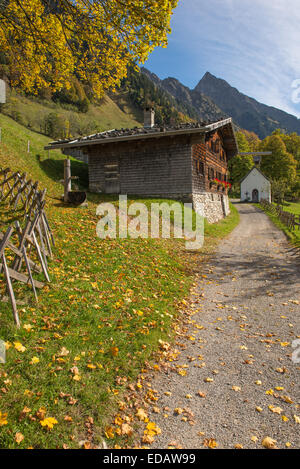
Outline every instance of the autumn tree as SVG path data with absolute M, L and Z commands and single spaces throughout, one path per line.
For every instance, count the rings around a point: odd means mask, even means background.
M 229 160 L 229 164 L 230 178 L 233 184 L 236 186 L 235 189 L 239 189 L 237 187 L 242 179 L 250 170 L 253 166 L 253 157 L 249 155 L 242 155 L 238 154 Z M 251 150 L 250 144 L 245 135 L 244 132 L 237 132 L 236 135 L 238 146 L 240 152 L 250 152 Z
M 293 155 L 293 156 L 297 162 L 298 169 L 300 169 L 300 136 L 296 133 L 294 132 L 289 134 L 283 133 L 279 131 L 276 135 L 279 135 L 285 144 L 288 152 Z M 276 130 L 275 132 L 272 134 L 276 134 Z
M 237 134 L 243 134 L 245 137 L 248 143 L 248 146 L 249 150 L 244 150 L 247 151 L 258 151 L 259 145 L 261 141 L 260 140 L 258 136 L 258 135 L 253 132 L 243 129 Z M 240 149 L 240 151 L 244 151 L 242 150 Z
M 295 181 L 297 173 L 296 172 L 297 163 L 292 154 L 288 152 L 286 146 L 284 142 L 279 134 L 273 134 L 261 142 L 260 149 L 262 151 L 270 151 L 273 153 L 270 155 L 262 157 L 261 168 L 266 176 L 275 181 L 282 180 L 280 181 L 285 181 L 290 185 Z
M 167 36 L 170 32 L 170 21 L 172 10 L 177 6 L 177 0 L 16 0 L 0 0 L 0 47 L 1 63 L 6 65 L 4 70 L 12 85 L 31 93 L 41 89 L 49 88 L 54 91 L 69 87 L 74 74 L 81 81 L 92 85 L 95 94 L 101 98 L 105 90 L 119 86 L 121 79 L 126 76 L 128 64 L 144 63 L 150 53 L 158 46 L 167 47 Z
M 274 201 L 280 204 L 282 204 L 284 201 L 289 188 L 288 183 L 286 180 L 278 180 L 274 179 L 276 180 L 271 180 L 272 188 L 272 197 Z

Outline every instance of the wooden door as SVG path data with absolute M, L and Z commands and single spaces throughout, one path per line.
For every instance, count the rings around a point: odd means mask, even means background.
M 107 164 L 104 166 L 105 172 L 105 193 L 108 194 L 119 194 L 120 192 L 120 183 L 119 164 L 117 163 L 113 164 Z
M 252 193 L 252 202 L 257 203 L 259 202 L 259 191 L 256 189 L 254 189 Z

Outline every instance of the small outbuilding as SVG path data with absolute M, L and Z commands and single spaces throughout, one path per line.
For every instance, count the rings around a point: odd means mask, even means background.
M 248 202 L 258 203 L 262 200 L 266 200 L 271 202 L 271 183 L 269 180 L 261 171 L 257 166 L 254 166 L 241 182 L 241 202 Z
M 203 213 L 209 222 L 213 223 L 227 216 L 230 212 L 228 194 L 229 182 L 228 177 L 228 161 L 237 154 L 238 150 L 232 118 L 222 119 L 214 122 L 190 123 L 161 127 L 155 126 L 153 109 L 146 109 L 145 114 L 144 127 L 129 129 L 111 130 L 84 137 L 52 142 L 45 149 L 62 149 L 65 154 L 77 157 L 82 154 L 88 163 L 89 181 L 89 191 L 107 194 L 117 194 L 176 199 L 192 203 L 196 211 Z

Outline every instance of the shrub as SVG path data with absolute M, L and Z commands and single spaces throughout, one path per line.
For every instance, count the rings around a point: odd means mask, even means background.
M 44 131 L 46 135 L 48 135 L 53 138 L 65 138 L 69 137 L 70 125 L 69 120 L 67 119 L 63 116 L 54 112 L 51 112 L 45 117 L 44 122 Z
M 89 102 L 87 98 L 85 97 L 83 100 L 78 102 L 77 106 L 79 111 L 83 113 L 87 113 L 89 108 Z

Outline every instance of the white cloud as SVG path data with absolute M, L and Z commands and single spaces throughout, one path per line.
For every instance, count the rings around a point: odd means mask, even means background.
M 160 75 L 159 68 L 165 76 L 174 76 L 190 87 L 195 86 L 206 70 L 225 79 L 242 92 L 255 98 L 260 101 L 300 116 L 300 105 L 292 101 L 292 82 L 300 78 L 300 15 L 299 0 L 219 0 L 211 0 L 207 3 L 200 0 L 179 0 L 179 5 L 175 11 L 173 19 L 173 33 L 170 37 L 169 47 L 163 52 L 159 51 L 154 53 L 147 66 Z M 156 60 L 155 53 L 160 60 Z

